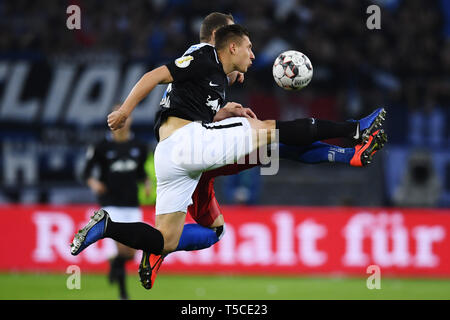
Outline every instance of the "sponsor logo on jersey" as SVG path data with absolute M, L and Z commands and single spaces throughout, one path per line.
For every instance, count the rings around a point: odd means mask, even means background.
M 170 83 L 167 87 L 160 102 L 160 105 L 161 107 L 170 108 L 170 99 L 168 95 L 168 94 L 172 89 L 172 83 Z
M 110 170 L 113 172 L 126 172 L 135 170 L 137 168 L 137 164 L 136 161 L 129 159 L 125 160 L 118 160 L 111 164 Z
M 189 56 L 184 56 L 177 59 L 175 61 L 176 66 L 180 68 L 184 68 L 188 67 L 193 59 L 194 59 L 193 56 L 187 55 Z
M 207 100 L 206 105 L 210 107 L 211 107 L 212 110 L 216 112 L 218 111 L 220 107 L 219 104 L 219 99 L 211 100 L 210 101 L 211 97 L 209 94 Z

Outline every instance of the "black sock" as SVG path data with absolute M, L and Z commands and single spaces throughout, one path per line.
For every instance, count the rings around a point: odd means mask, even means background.
M 276 121 L 276 127 L 279 131 L 279 142 L 287 145 L 302 146 L 309 145 L 314 142 L 334 138 L 338 138 L 342 137 L 346 138 L 350 138 L 355 135 L 357 128 L 357 122 L 336 122 L 311 118 L 306 118 L 304 119 L 298 119 L 290 121 Z
M 117 279 L 119 287 L 120 297 L 123 299 L 127 299 L 128 295 L 126 290 L 125 279 L 126 274 L 125 265 L 127 259 L 121 256 L 117 256 L 115 259 L 115 266 L 117 274 Z
M 132 248 L 155 254 L 161 254 L 164 246 L 164 240 L 160 231 L 145 223 L 140 222 L 132 223 L 126 223 L 114 222 L 108 218 L 106 229 L 104 235 L 105 238 L 110 238 Z
M 113 282 L 117 282 L 119 287 L 119 291 L 121 299 L 127 299 L 128 297 L 125 280 L 126 276 L 126 272 L 125 267 L 126 261 L 130 259 L 127 258 L 119 255 L 117 256 L 111 260 L 111 270 L 109 276 L 111 284 Z

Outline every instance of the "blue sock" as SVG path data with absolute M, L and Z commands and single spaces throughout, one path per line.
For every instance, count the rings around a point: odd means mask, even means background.
M 190 251 L 208 248 L 220 240 L 224 233 L 224 228 L 218 231 L 222 232 L 216 232 L 216 230 L 211 228 L 204 227 L 198 224 L 185 224 L 177 247 L 175 251 L 179 251 L 183 250 L 186 251 Z
M 352 157 L 353 157 L 355 150 L 354 148 L 344 148 L 320 142 L 315 142 L 307 146 L 292 146 L 279 143 L 279 154 L 281 159 L 289 159 L 298 162 L 307 163 L 311 164 L 325 162 L 336 162 L 349 164 Z

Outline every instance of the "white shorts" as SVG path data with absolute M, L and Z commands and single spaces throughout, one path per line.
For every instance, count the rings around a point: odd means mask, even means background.
M 115 222 L 122 222 L 126 223 L 135 222 L 142 222 L 143 220 L 143 216 L 142 211 L 140 208 L 134 207 L 126 207 L 111 206 L 107 206 L 102 208 L 107 211 L 110 216 L 111 220 Z
M 192 122 L 177 130 L 166 139 L 158 143 L 154 153 L 155 169 L 157 181 L 156 215 L 181 211 L 186 213 L 188 207 L 192 202 L 192 195 L 203 172 L 230 164 L 235 163 L 253 150 L 252 133 L 250 124 L 246 118 L 234 117 L 217 122 L 205 124 L 197 122 Z

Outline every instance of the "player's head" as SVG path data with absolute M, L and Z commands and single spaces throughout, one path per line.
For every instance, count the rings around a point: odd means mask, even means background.
M 256 58 L 252 50 L 252 44 L 250 40 L 249 32 L 243 26 L 236 24 L 235 24 L 222 27 L 215 32 L 215 47 L 218 52 L 225 54 L 228 58 L 230 63 L 234 66 L 234 70 L 245 73 L 252 63 L 252 61 Z
M 214 44 L 215 38 L 215 34 L 216 30 L 222 27 L 227 25 L 234 24 L 234 17 L 230 14 L 225 14 L 217 12 L 213 12 L 204 18 L 200 28 L 200 42 L 202 42 Z

